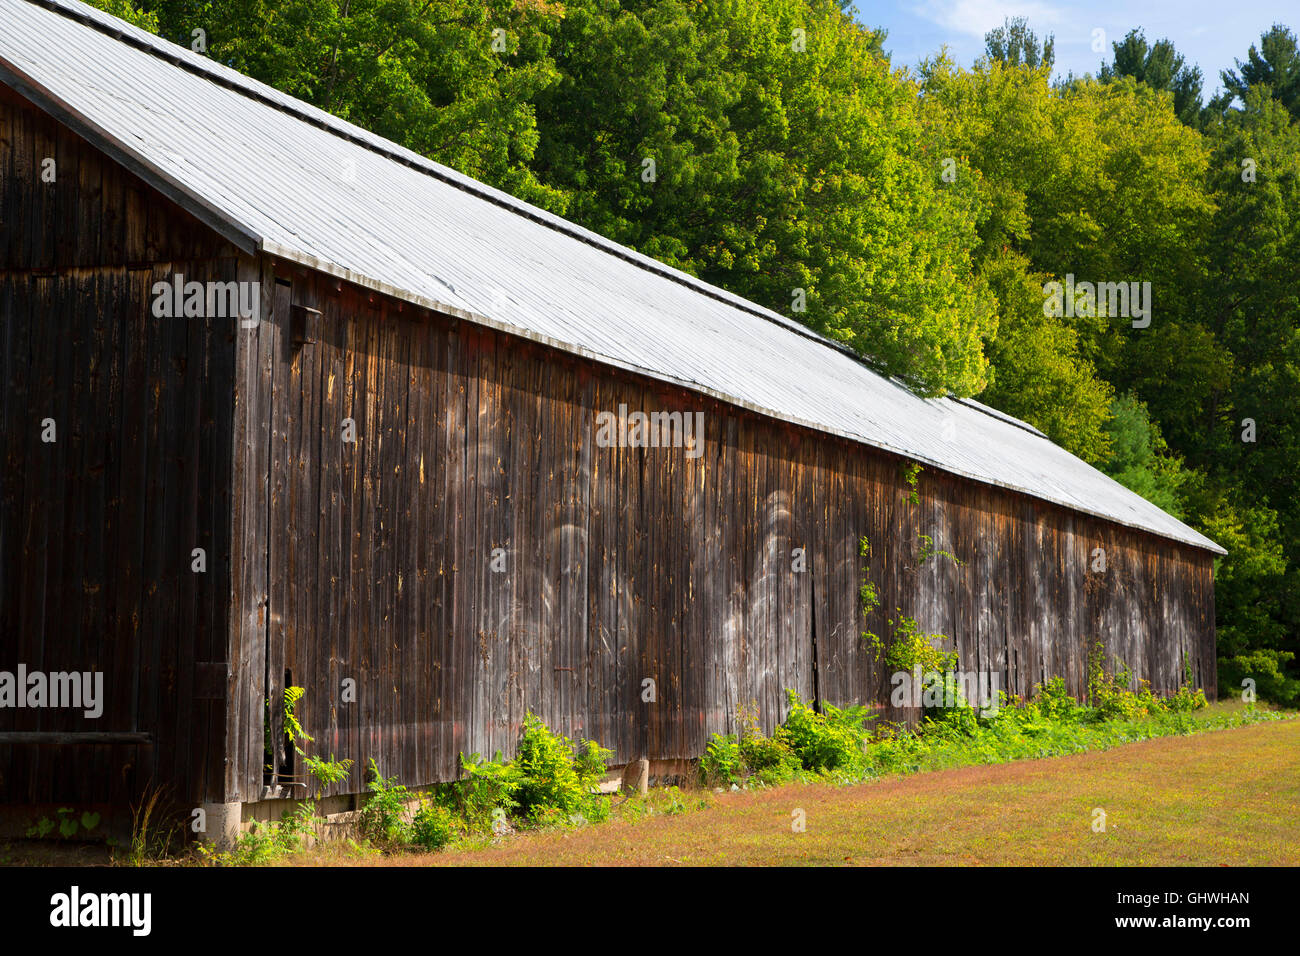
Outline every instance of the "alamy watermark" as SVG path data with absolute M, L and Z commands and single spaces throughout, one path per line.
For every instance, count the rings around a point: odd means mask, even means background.
M 35 670 L 29 671 L 25 664 L 18 664 L 16 672 L 0 671 L 0 708 L 63 708 L 82 709 L 85 718 L 96 719 L 102 715 L 104 700 L 103 690 L 104 676 L 102 672 L 47 672 Z
M 185 281 L 183 274 L 175 273 L 170 281 L 160 280 L 152 286 L 152 313 L 157 318 L 240 318 L 244 327 L 250 328 L 258 325 L 260 306 L 260 281 Z
M 67 892 L 53 894 L 50 899 L 51 910 L 49 920 L 51 926 L 57 928 L 106 927 L 130 928 L 134 937 L 148 936 L 151 931 L 152 894 L 148 892 L 83 892 L 78 885 L 72 885 Z
M 663 448 L 685 448 L 687 458 L 695 459 L 702 455 L 704 444 L 704 415 L 703 411 L 689 412 L 628 412 L 627 404 L 619 404 L 617 412 L 603 411 L 596 414 L 597 433 L 596 441 L 597 447 Z
M 938 671 L 923 672 L 918 664 L 910 671 L 897 671 L 891 675 L 891 704 L 896 707 L 918 707 L 930 709 L 953 709 L 963 701 L 978 709 L 981 716 L 990 717 L 996 715 L 999 709 L 999 695 L 1001 674 L 996 672 Z
M 1076 282 L 1073 274 L 1067 274 L 1065 282 L 1049 281 L 1043 285 L 1044 302 L 1043 315 L 1051 317 L 1109 317 L 1132 318 L 1132 328 L 1147 328 L 1151 325 L 1152 303 L 1151 282 Z

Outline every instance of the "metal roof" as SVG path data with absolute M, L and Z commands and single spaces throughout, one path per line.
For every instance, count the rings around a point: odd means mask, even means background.
M 74 0 L 0 0 L 0 78 L 248 251 L 263 251 L 392 296 L 680 386 L 769 416 L 906 456 L 920 463 L 1219 553 L 1227 553 L 1212 541 L 1056 445 L 1030 426 L 969 399 L 922 399 L 845 350 L 786 317 L 659 263 L 231 70 Z

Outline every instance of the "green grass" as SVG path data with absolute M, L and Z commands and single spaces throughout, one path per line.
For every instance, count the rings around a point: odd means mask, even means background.
M 1215 707 L 1197 726 L 1207 732 L 1183 733 L 1116 746 L 1124 735 L 1147 731 L 1141 726 L 1093 740 L 1109 749 L 1053 757 L 887 776 L 871 782 L 840 787 L 809 783 L 691 797 L 682 813 L 622 814 L 603 826 L 513 836 L 492 847 L 384 858 L 383 865 L 1136 865 L 1300 865 L 1300 720 L 1273 720 L 1243 724 L 1230 706 Z M 791 831 L 794 811 L 803 810 L 805 832 Z M 1093 831 L 1096 809 L 1106 812 L 1106 831 Z
M 1284 719 L 1294 715 L 1264 708 L 1244 706 L 1236 702 L 1220 702 L 1195 711 L 1155 713 L 1129 719 L 1116 719 L 1099 722 L 1026 719 L 1008 714 L 1011 719 L 989 721 L 976 729 L 936 725 L 919 734 L 903 734 L 890 739 L 872 742 L 867 748 L 869 776 L 937 770 L 1106 750 L 1124 744 L 1162 737 L 1191 734 Z
M 798 772 L 798 782 L 766 787 L 754 776 L 741 791 L 667 788 L 616 803 L 608 823 L 549 827 L 499 837 L 486 832 L 463 835 L 447 851 L 379 853 L 371 847 L 329 843 L 298 852 L 294 833 L 247 836 L 241 852 L 223 855 L 221 862 L 248 865 L 616 864 L 989 863 L 1015 864 L 1300 863 L 1300 829 L 1294 809 L 1300 802 L 1300 723 L 1294 713 L 1224 702 L 1189 710 L 1157 709 L 1105 720 L 1072 702 L 1044 699 L 1032 707 L 1006 708 L 994 719 L 975 720 L 969 710 L 912 731 L 878 727 L 850 781 L 833 773 Z M 9 845 L 6 862 L 39 863 L 34 846 Z M 1091 829 L 1098 807 L 1108 816 L 1105 833 Z M 790 829 L 797 809 L 808 823 L 803 834 Z M 200 862 L 203 855 L 158 863 Z

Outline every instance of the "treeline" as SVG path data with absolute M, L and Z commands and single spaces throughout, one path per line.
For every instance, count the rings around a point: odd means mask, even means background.
M 858 25 L 849 6 L 826 0 L 219 0 L 98 0 L 99 6 L 349 120 L 639 250 L 796 318 L 850 345 L 922 394 L 971 395 L 1033 423 L 1061 444 L 1223 544 L 1231 552 L 1218 567 L 1220 681 L 1227 693 L 1249 675 L 1271 699 L 1300 701 L 1294 653 L 1300 650 L 1300 57 L 1292 31 L 1273 25 L 1222 78 L 1224 93 L 1206 101 L 1201 73 L 1166 40 L 1150 42 L 1139 29 L 1120 40 L 1096 74 L 1052 82 L 1053 44 L 1014 20 L 987 36 L 987 54 L 968 69 L 939 51 L 913 71 L 889 63 L 883 32 Z M 1087 283 L 1122 283 L 1131 296 L 1089 296 Z

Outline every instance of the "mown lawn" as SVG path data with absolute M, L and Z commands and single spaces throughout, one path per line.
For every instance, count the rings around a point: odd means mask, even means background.
M 1300 865 L 1300 721 L 1290 720 L 1130 744 L 1106 751 L 889 778 L 856 786 L 799 785 L 715 795 L 709 808 L 637 820 L 616 819 L 600 826 L 511 836 L 490 848 L 346 860 L 336 862 L 387 865 L 994 865 Z M 1093 832 L 1094 808 L 1106 811 L 1106 832 Z M 792 813 L 804 810 L 806 832 L 791 832 Z

